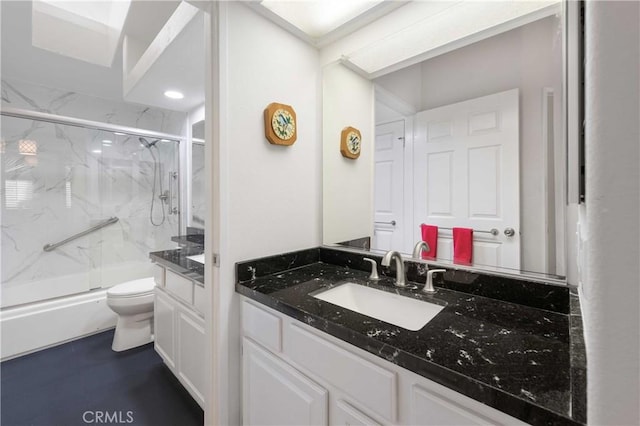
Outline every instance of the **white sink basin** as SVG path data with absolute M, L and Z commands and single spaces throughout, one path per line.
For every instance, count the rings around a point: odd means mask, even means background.
M 353 283 L 346 283 L 336 287 L 314 295 L 314 297 L 362 314 L 371 317 L 381 320 L 412 331 L 419 330 L 439 313 L 444 307 L 439 305 L 395 294 Z
M 205 256 L 204 254 L 200 254 L 200 255 L 187 256 L 186 258 L 199 263 L 204 264 L 205 264 Z

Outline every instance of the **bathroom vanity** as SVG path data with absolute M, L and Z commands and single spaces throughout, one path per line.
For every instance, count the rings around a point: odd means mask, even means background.
M 585 363 L 579 307 L 576 296 L 566 287 L 450 269 L 435 279 L 436 293 L 422 293 L 425 277 L 425 263 L 406 261 L 408 286 L 402 289 L 393 286 L 395 272 L 377 266 L 382 275 L 379 281 L 369 280 L 369 265 L 362 254 L 322 247 L 237 264 L 236 292 L 241 293 L 243 393 L 243 423 L 248 424 L 266 423 L 275 424 L 585 424 Z M 364 286 L 376 291 L 427 302 L 443 307 L 426 325 L 414 331 L 354 311 L 320 299 L 322 292 L 346 283 Z M 372 255 L 375 260 L 380 264 L 380 256 Z
M 150 253 L 150 258 L 155 262 L 154 275 L 156 281 L 154 311 L 154 348 L 169 368 L 200 406 L 204 408 L 205 394 L 205 369 L 206 361 L 204 317 L 205 305 L 204 282 L 204 264 L 195 260 L 203 252 L 201 247 L 185 247 L 181 249 L 161 251 Z

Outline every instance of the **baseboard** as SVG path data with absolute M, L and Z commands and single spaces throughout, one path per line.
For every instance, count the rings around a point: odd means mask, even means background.
M 38 302 L 13 308 L 8 308 L 0 310 L 0 360 L 3 361 L 67 342 L 115 327 L 117 316 L 107 305 L 106 296 L 106 290 L 91 292 L 42 302 Z

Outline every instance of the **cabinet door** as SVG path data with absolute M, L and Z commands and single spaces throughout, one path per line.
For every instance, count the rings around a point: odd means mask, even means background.
M 204 321 L 201 318 L 185 310 L 182 309 L 178 311 L 178 342 L 177 349 L 179 353 L 178 360 L 178 373 L 179 377 L 189 392 L 200 405 L 204 407 L 204 394 L 206 374 L 206 355 Z
M 244 337 L 243 342 L 243 423 L 247 425 L 327 425 L 328 419 L 328 391 L 313 382 L 289 365 L 281 361 L 249 340 Z
M 165 362 L 172 370 L 175 369 L 175 328 L 174 328 L 176 312 L 176 302 L 162 292 L 162 290 L 156 289 L 155 293 L 154 314 L 154 349 L 158 352 Z
M 340 399 L 333 403 L 330 411 L 332 412 L 332 418 L 331 425 L 358 426 L 378 426 L 380 424 L 355 408 L 350 404 L 343 400 Z

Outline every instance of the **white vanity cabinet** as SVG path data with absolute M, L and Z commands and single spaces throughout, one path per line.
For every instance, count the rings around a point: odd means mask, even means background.
M 525 425 L 521 421 L 327 334 L 243 296 L 242 300 L 243 390 L 243 423 L 247 425 L 274 424 L 382 425 L 387 424 L 418 425 Z
M 205 380 L 206 350 L 204 320 L 202 311 L 203 301 L 197 302 L 197 295 L 205 296 L 195 288 L 199 285 L 188 279 L 160 266 L 155 266 L 163 271 L 157 269 L 154 275 L 156 280 L 154 311 L 154 347 L 165 363 L 200 406 L 204 408 L 205 394 Z
M 328 391 L 312 381 L 292 367 L 256 344 L 249 339 L 243 338 L 243 417 L 245 424 L 266 425 L 327 425 Z M 277 407 L 287 407 L 284 409 L 273 409 Z

